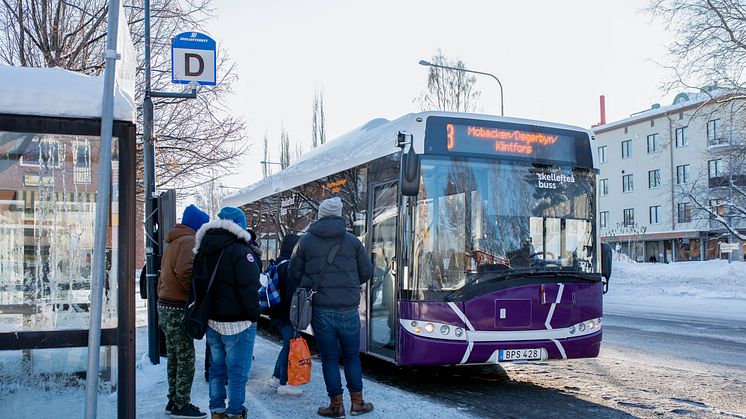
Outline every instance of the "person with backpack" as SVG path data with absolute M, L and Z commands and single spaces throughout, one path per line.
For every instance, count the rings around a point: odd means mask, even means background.
M 291 258 L 289 269 L 291 278 L 300 282 L 300 287 L 316 289 L 312 299 L 313 310 L 311 324 L 322 361 L 322 369 L 330 404 L 319 408 L 317 412 L 320 416 L 337 418 L 345 416 L 342 385 L 338 362 L 341 351 L 347 385 L 351 399 L 351 415 L 358 415 L 373 411 L 373 404 L 364 402 L 361 364 L 359 355 L 360 343 L 360 320 L 358 309 L 360 298 L 360 287 L 373 276 L 373 266 L 366 250 L 358 239 L 346 230 L 345 220 L 342 216 L 342 200 L 338 197 L 324 200 L 320 205 L 317 219 L 308 229 L 308 233 L 301 237 Z
M 165 337 L 167 360 L 168 394 L 168 402 L 164 410 L 174 418 L 205 418 L 206 414 L 190 403 L 191 393 L 195 370 L 195 350 L 193 340 L 181 327 L 181 323 L 192 280 L 193 249 L 195 244 L 195 233 L 208 221 L 210 216 L 194 205 L 190 205 L 183 212 L 181 223 L 175 225 L 166 235 L 167 246 L 162 256 L 160 274 L 157 288 L 158 298 L 158 320 Z
M 282 239 L 280 252 L 276 265 L 269 269 L 270 276 L 268 280 L 277 283 L 280 297 L 279 303 L 269 306 L 268 313 L 272 322 L 278 330 L 283 340 L 283 346 L 278 355 L 273 374 L 269 382 L 270 386 L 277 388 L 277 395 L 300 395 L 304 393 L 300 388 L 288 385 L 288 359 L 290 348 L 290 340 L 295 337 L 295 331 L 290 321 L 290 304 L 294 293 L 299 284 L 297 280 L 289 276 L 288 267 L 294 248 L 300 237 L 295 234 L 288 234 Z
M 210 350 L 209 389 L 209 406 L 213 419 L 244 419 L 249 415 L 245 406 L 246 388 L 252 361 L 257 322 L 260 311 L 258 293 L 260 285 L 257 258 L 249 247 L 250 236 L 246 229 L 246 217 L 239 208 L 224 207 L 218 215 L 219 219 L 203 225 L 196 235 L 194 270 L 196 282 L 198 274 L 201 282 L 199 289 L 206 290 L 204 298 L 209 307 L 209 317 L 206 334 L 207 344 Z

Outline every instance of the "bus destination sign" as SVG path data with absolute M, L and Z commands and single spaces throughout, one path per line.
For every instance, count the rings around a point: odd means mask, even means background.
M 469 121 L 440 118 L 433 118 L 428 124 L 426 135 L 426 153 L 445 154 L 464 154 L 514 157 L 565 163 L 587 167 L 592 167 L 592 158 L 589 150 L 579 150 L 578 147 L 585 143 L 580 137 L 587 134 L 579 132 L 526 125 L 500 123 L 490 126 Z
M 458 151 L 462 149 L 467 152 L 488 146 L 496 152 L 501 153 L 525 155 L 532 155 L 536 147 L 545 147 L 555 145 L 559 135 L 553 135 L 516 130 L 509 130 L 468 125 L 462 125 L 446 124 L 447 147 L 449 151 Z

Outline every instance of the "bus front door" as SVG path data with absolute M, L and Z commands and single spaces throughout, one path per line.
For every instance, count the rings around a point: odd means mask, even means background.
M 395 359 L 396 326 L 396 250 L 398 210 L 398 192 L 397 183 L 393 182 L 372 185 L 368 213 L 371 218 L 369 223 L 370 229 L 368 248 L 374 267 L 374 275 L 368 285 L 368 326 L 367 331 L 368 352 L 391 360 Z

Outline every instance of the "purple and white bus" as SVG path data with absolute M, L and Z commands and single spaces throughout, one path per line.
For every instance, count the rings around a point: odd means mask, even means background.
M 350 230 L 366 245 L 375 267 L 374 278 L 361 288 L 361 351 L 405 366 L 471 364 L 594 357 L 598 355 L 602 338 L 602 297 L 608 282 L 611 259 L 608 247 L 601 247 L 597 225 L 597 175 L 590 131 L 581 128 L 529 120 L 483 115 L 443 112 L 427 112 L 407 115 L 393 121 L 378 119 L 309 152 L 287 168 L 225 199 L 223 204 L 242 207 L 260 240 L 267 261 L 275 257 L 282 237 L 289 232 L 302 233 L 315 218 L 319 202 L 334 195 L 342 198 Z

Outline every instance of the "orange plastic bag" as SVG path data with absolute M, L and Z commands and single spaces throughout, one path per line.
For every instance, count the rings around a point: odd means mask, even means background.
M 302 385 L 310 383 L 311 377 L 311 368 L 312 366 L 310 352 L 309 348 L 304 338 L 300 336 L 290 340 L 290 350 L 288 358 L 288 384 L 295 386 Z

